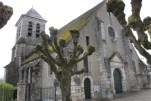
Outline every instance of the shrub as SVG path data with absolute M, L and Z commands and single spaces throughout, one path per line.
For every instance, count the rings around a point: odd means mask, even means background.
M 0 101 L 10 101 L 13 97 L 13 93 L 15 89 L 15 87 L 13 87 L 13 85 L 6 83 L 4 83 L 0 82 Z

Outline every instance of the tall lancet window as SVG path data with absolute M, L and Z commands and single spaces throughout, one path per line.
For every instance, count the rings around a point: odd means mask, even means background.
M 87 73 L 89 72 L 88 59 L 88 57 L 85 57 L 83 61 L 85 70 L 86 74 Z
M 32 22 L 30 21 L 28 25 L 28 36 L 32 36 Z
M 88 57 L 85 57 L 83 61 L 85 70 L 86 74 L 87 73 L 89 72 L 88 59 Z M 86 46 L 89 46 L 90 42 L 90 37 L 88 36 L 86 36 Z
M 40 25 L 41 24 L 37 23 L 36 28 L 36 37 L 37 39 L 40 35 Z
M 114 30 L 110 25 L 108 28 L 109 37 L 110 36 L 113 41 L 115 38 L 115 34 Z
M 112 26 L 114 26 L 112 24 L 112 20 L 111 13 L 109 13 L 109 18 L 110 24 L 108 28 L 108 33 L 112 41 L 113 41 L 117 40 L 115 39 L 116 37 L 115 32 Z
M 21 27 L 18 27 L 17 34 L 17 40 L 20 36 L 20 33 Z
M 86 36 L 86 45 L 88 46 L 90 44 L 90 40 L 89 36 Z

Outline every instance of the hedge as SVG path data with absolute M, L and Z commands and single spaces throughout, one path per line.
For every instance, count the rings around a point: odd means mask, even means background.
M 15 89 L 15 87 L 13 87 L 13 85 L 6 83 L 0 82 L 0 101 L 11 101 L 11 100 L 13 97 L 13 93 Z

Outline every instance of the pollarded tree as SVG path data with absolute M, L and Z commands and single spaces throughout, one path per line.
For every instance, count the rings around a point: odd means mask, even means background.
M 2 5 L 4 4 L 1 2 L 0 3 L 0 29 L 4 27 L 5 26 L 12 15 L 13 13 L 13 9 L 10 7 L 6 5 Z
M 128 17 L 128 21 L 126 21 L 125 16 L 124 10 L 125 6 L 124 2 L 121 0 L 108 0 L 107 5 L 107 10 L 108 12 L 112 12 L 116 17 L 120 24 L 122 25 L 124 33 L 125 33 L 125 37 L 126 35 L 129 39 L 131 43 L 132 42 L 137 50 L 139 51 L 139 53 L 147 59 L 147 63 L 150 64 L 151 64 L 151 54 L 146 51 L 146 50 L 150 50 L 151 48 L 151 43 L 148 39 L 148 37 L 149 35 L 151 40 L 151 17 L 146 17 L 146 18 L 142 20 L 140 17 L 140 13 L 142 5 L 142 0 L 131 0 L 132 14 Z M 138 37 L 138 41 L 136 38 L 133 33 L 131 29 L 132 29 L 137 32 Z M 147 33 L 144 32 L 148 31 L 147 32 Z
M 49 64 L 52 71 L 54 72 L 55 76 L 57 79 L 58 80 L 62 95 L 62 101 L 71 101 L 71 77 L 76 74 L 81 74 L 85 72 L 84 68 L 80 70 L 74 71 L 74 65 L 78 62 L 82 60 L 86 57 L 92 54 L 95 50 L 96 49 L 92 46 L 88 46 L 86 51 L 85 52 L 82 46 L 78 44 L 78 39 L 80 34 L 78 30 L 70 30 L 70 33 L 72 37 L 73 43 L 73 50 L 70 55 L 65 55 L 64 48 L 67 47 L 66 41 L 63 39 L 58 39 L 57 36 L 58 30 L 51 27 L 50 30 L 50 37 L 44 32 L 41 33 L 42 39 L 43 39 L 43 43 L 41 45 L 37 45 L 36 50 L 40 56 L 45 62 Z M 56 55 L 56 57 L 52 56 L 52 54 L 57 54 Z M 53 53 L 52 52 L 53 49 Z

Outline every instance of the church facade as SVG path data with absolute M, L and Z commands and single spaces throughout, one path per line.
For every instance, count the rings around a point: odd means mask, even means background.
M 79 29 L 80 33 L 79 43 L 85 47 L 91 45 L 95 46 L 96 51 L 90 56 L 77 64 L 74 68 L 79 70 L 85 67 L 86 73 L 79 75 L 75 75 L 72 77 L 71 88 L 72 97 L 73 101 L 80 101 L 90 99 L 100 100 L 101 99 L 112 99 L 117 94 L 133 91 L 139 91 L 150 83 L 146 65 L 141 61 L 136 52 L 133 46 L 129 41 L 128 37 L 124 37 L 124 31 L 122 27 L 112 13 L 108 13 L 106 9 L 106 2 L 105 0 L 99 4 L 72 21 L 60 29 L 59 30 L 59 35 L 68 38 L 68 33 L 70 29 Z M 33 51 L 36 45 L 42 41 L 40 36 L 40 32 L 45 30 L 45 25 L 47 21 L 35 10 L 32 8 L 25 14 L 21 16 L 16 24 L 17 30 L 16 42 L 12 50 L 12 59 L 11 63 L 6 66 L 6 82 L 16 85 L 18 92 L 18 101 L 36 101 L 40 100 L 45 101 L 49 101 L 57 99 L 61 99 L 61 95 L 59 87 L 57 85 L 57 81 L 53 73 L 49 67 L 49 65 L 45 62 L 35 53 Z M 69 46 L 67 50 L 67 55 L 71 48 L 69 41 Z M 17 69 L 17 72 L 11 72 Z M 11 77 L 14 78 L 13 82 Z

